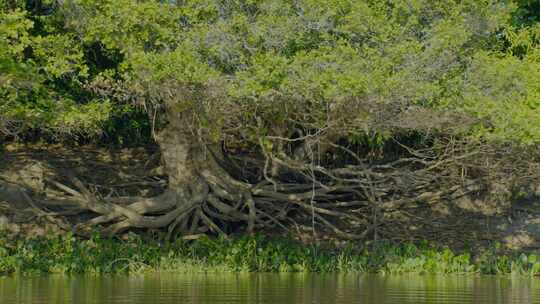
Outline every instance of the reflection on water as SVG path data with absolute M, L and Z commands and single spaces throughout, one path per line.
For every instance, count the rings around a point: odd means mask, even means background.
M 203 304 L 236 303 L 398 303 L 472 303 L 476 304 L 487 303 L 540 303 L 540 279 L 509 277 L 417 276 L 336 275 L 274 274 L 256 274 L 190 275 L 169 273 L 143 276 L 81 276 L 75 277 L 57 276 L 0 278 L 0 303 L 138 303 L 142 304 L 153 303 L 165 304 L 176 303 L 199 303 Z

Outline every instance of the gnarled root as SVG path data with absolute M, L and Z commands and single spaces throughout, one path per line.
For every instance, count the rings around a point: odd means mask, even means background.
M 362 238 L 366 234 L 356 235 L 342 231 L 324 217 L 330 217 L 362 221 L 354 215 L 323 206 L 319 206 L 315 201 L 322 198 L 326 201 L 332 198 L 331 189 L 313 189 L 306 191 L 307 187 L 292 186 L 284 184 L 279 186 L 280 191 L 273 185 L 265 182 L 255 185 L 236 180 L 220 168 L 210 170 L 202 170 L 198 180 L 190 185 L 189 189 L 169 189 L 156 197 L 124 199 L 104 198 L 92 192 L 76 177 L 70 178 L 71 186 L 54 181 L 49 181 L 50 185 L 57 190 L 54 195 L 34 201 L 28 197 L 36 214 L 57 221 L 75 214 L 88 213 L 95 214 L 92 218 L 73 227 L 75 232 L 84 235 L 92 229 L 98 229 L 109 234 L 116 234 L 131 228 L 161 229 L 166 228 L 169 236 L 178 235 L 191 235 L 209 232 L 226 235 L 240 228 L 250 233 L 265 227 L 278 227 L 285 229 L 289 214 L 293 211 L 298 215 L 311 216 L 317 221 L 318 225 L 325 226 L 339 236 L 349 238 Z M 62 221 L 63 229 L 69 229 L 69 225 Z
M 409 156 L 386 162 L 366 163 L 359 159 L 338 167 L 318 166 L 282 156 L 273 158 L 271 162 L 280 166 L 281 176 L 265 176 L 256 182 L 237 179 L 224 166 L 224 157 L 209 152 L 204 159 L 192 158 L 193 166 L 190 170 L 194 173 L 180 183 L 178 178 L 170 177 L 169 188 L 156 197 L 117 198 L 104 196 L 91 190 L 75 177 L 70 178 L 69 182 L 48 181 L 49 191 L 45 197 L 22 196 L 36 215 L 57 223 L 65 229 L 73 228 L 76 233 L 85 234 L 93 228 L 111 234 L 117 234 L 129 229 L 163 229 L 170 237 L 181 236 L 191 238 L 199 234 L 208 232 L 225 235 L 241 230 L 251 233 L 264 228 L 278 227 L 286 230 L 290 223 L 300 222 L 304 228 L 315 235 L 317 231 L 331 233 L 344 239 L 363 239 L 372 236 L 376 238 L 384 227 L 386 214 L 423 204 L 427 205 L 480 191 L 485 187 L 481 179 L 462 180 L 462 176 L 455 176 L 451 162 L 464 161 L 466 153 L 444 155 L 439 157 L 412 151 Z M 69 218 L 85 213 L 87 219 L 71 228 Z

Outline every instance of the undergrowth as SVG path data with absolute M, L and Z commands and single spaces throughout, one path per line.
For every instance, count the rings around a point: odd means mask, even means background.
M 400 274 L 405 273 L 434 274 L 504 274 L 535 275 L 540 274 L 540 257 L 532 254 L 501 255 L 496 244 L 489 250 L 474 256 L 468 252 L 456 253 L 447 248 L 434 246 L 424 243 L 393 244 L 388 242 L 383 242 L 367 246 L 349 245 L 338 248 L 326 245 L 308 245 L 286 238 L 267 238 L 261 235 L 240 237 L 229 239 L 204 237 L 194 241 L 179 240 L 165 243 L 146 240 L 134 234 L 123 240 L 116 238 L 104 238 L 96 234 L 89 239 L 80 239 L 71 235 L 13 239 L 5 235 L 0 235 L 0 274 L 19 274 L 60 273 L 68 274 L 85 273 L 130 273 L 163 272 L 193 273 L 208 272 L 319 272 Z

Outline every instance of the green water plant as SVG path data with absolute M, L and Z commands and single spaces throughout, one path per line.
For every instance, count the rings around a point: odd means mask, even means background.
M 510 274 L 534 276 L 540 273 L 540 259 L 535 254 L 502 255 L 493 250 L 488 250 L 474 258 L 470 252 L 457 253 L 449 249 L 422 244 L 381 242 L 373 245 L 360 246 L 353 244 L 338 247 L 327 244 L 306 244 L 287 238 L 267 238 L 260 235 L 239 237 L 230 239 L 205 237 L 192 241 L 177 240 L 173 242 L 163 242 L 155 240 L 148 240 L 131 233 L 126 239 L 112 238 L 104 238 L 97 234 L 88 239 L 80 239 L 69 234 L 62 236 L 52 236 L 18 239 L 10 238 L 4 235 L 0 237 L 0 274 L 36 274 L 41 273 L 84 274 L 170 272 L 187 273 L 262 272 L 362 273 L 399 274 L 411 273 L 422 274 Z

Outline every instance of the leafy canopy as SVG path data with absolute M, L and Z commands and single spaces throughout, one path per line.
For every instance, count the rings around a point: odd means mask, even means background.
M 43 12 L 3 0 L 0 21 L 1 90 L 0 116 L 5 121 L 56 131 L 96 132 L 125 101 L 167 114 L 157 116 L 171 120 L 179 113 L 188 113 L 191 118 L 185 126 L 210 140 L 219 140 L 229 136 L 257 144 L 262 136 L 292 137 L 299 129 L 305 132 L 327 131 L 337 137 L 349 137 L 368 132 L 391 134 L 400 130 L 435 130 L 494 140 L 530 144 L 540 141 L 539 72 L 538 24 L 530 12 L 535 7 L 530 1 L 458 0 L 443 1 L 423 0 L 364 1 L 341 0 L 322 1 L 318 0 L 201 0 L 169 1 L 101 0 L 42 1 Z
M 89 71 L 83 48 L 75 34 L 63 30 L 63 16 L 55 10 L 53 1 L 49 1 L 50 11 L 40 6 L 30 7 L 21 1 L 0 1 L 0 130 L 8 133 L 40 128 L 55 134 L 80 133 L 88 135 L 99 131 L 100 123 L 107 119 L 113 105 L 105 98 L 93 98 L 84 92 L 84 84 L 89 78 Z M 41 5 L 48 5 L 46 1 Z

